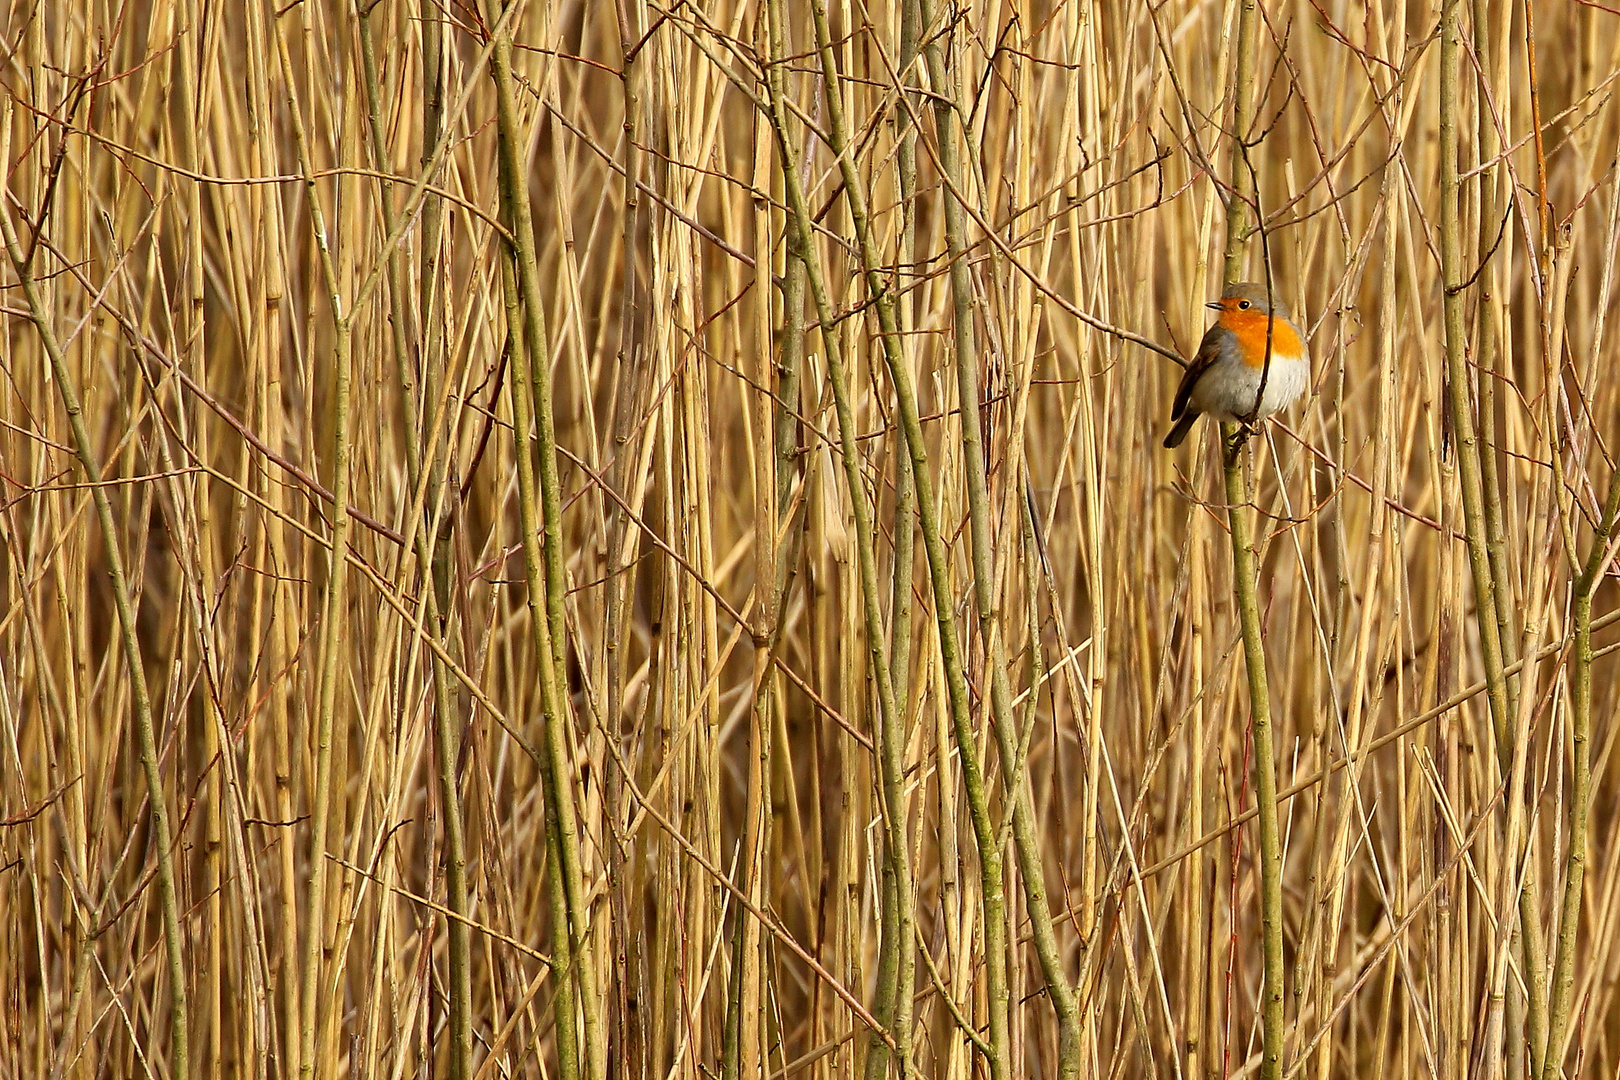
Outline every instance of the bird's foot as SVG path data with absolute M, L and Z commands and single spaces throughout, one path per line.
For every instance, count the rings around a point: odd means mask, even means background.
M 1240 421 L 1230 440 L 1226 443 L 1224 448 L 1228 456 L 1234 456 L 1241 450 L 1248 440 L 1258 432 L 1258 424 L 1246 421 Z

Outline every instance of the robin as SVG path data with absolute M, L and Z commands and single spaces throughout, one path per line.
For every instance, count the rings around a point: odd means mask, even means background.
M 1207 414 L 1223 422 L 1251 422 L 1288 408 L 1303 394 L 1309 379 L 1308 347 L 1280 297 L 1268 301 L 1266 285 L 1257 283 L 1240 283 L 1227 286 L 1220 300 L 1206 305 L 1220 312 L 1215 324 L 1207 331 L 1191 364 L 1187 367 L 1174 398 L 1172 420 L 1176 422 L 1162 444 L 1167 448 L 1178 447 L 1200 415 Z M 1267 365 L 1268 325 L 1270 357 Z

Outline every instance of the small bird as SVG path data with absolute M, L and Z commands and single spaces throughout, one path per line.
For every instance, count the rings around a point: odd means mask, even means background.
M 1308 349 L 1281 298 L 1268 302 L 1266 285 L 1257 283 L 1239 283 L 1226 287 L 1220 300 L 1206 305 L 1221 313 L 1204 336 L 1194 359 L 1185 371 L 1173 401 L 1172 420 L 1176 422 L 1162 444 L 1167 448 L 1178 447 L 1200 415 L 1207 414 L 1223 422 L 1254 421 L 1288 408 L 1305 392 L 1309 379 Z M 1268 324 L 1270 328 L 1270 361 L 1267 367 Z M 1258 402 L 1264 372 L 1263 399 Z

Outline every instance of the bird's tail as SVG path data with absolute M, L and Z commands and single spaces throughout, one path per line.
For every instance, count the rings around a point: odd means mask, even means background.
M 1187 434 L 1201 414 L 1188 409 L 1180 418 L 1163 441 L 1163 446 L 1168 449 L 1173 449 L 1179 446 L 1184 440 Z

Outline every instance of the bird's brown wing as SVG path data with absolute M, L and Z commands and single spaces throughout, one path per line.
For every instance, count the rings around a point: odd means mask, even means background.
M 1174 398 L 1171 421 L 1179 420 L 1185 413 L 1194 387 L 1200 379 L 1219 358 L 1221 337 L 1219 325 L 1210 328 L 1203 337 L 1196 355 L 1185 371 Z

